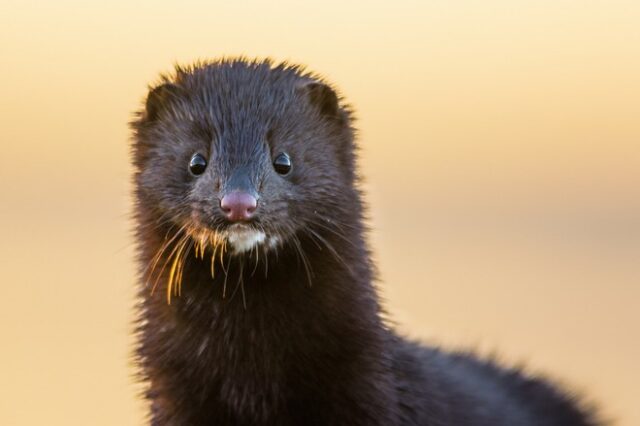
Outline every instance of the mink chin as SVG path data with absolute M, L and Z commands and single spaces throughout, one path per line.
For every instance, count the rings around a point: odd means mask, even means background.
M 365 237 L 364 207 L 358 186 L 352 110 L 326 81 L 298 66 L 240 59 L 228 59 L 178 67 L 150 90 L 144 106 L 132 122 L 136 237 L 140 276 L 136 358 L 149 406 L 149 422 L 154 425 L 559 425 L 570 426 L 602 424 L 574 398 L 552 383 L 468 354 L 449 353 L 399 337 L 384 321 L 374 285 L 375 275 Z

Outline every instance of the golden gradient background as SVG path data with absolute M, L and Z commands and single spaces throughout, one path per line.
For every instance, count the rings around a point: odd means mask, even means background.
M 227 55 L 271 56 L 303 63 L 334 81 L 358 111 L 363 168 L 374 230 L 372 242 L 380 269 L 381 287 L 390 315 L 403 332 L 449 346 L 477 347 L 485 354 L 496 349 L 507 362 L 525 362 L 532 371 L 545 371 L 591 396 L 618 425 L 640 425 L 640 62 L 640 4 L 637 0 L 345 1 L 300 2 L 210 1 L 0 1 L 0 265 L 2 285 L 0 316 L 0 425 L 140 425 L 145 406 L 136 398 L 129 359 L 135 278 L 130 223 L 128 121 L 146 93 L 146 85 L 174 63 Z

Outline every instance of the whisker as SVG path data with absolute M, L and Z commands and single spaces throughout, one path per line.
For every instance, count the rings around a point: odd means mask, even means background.
M 187 256 L 189 252 L 194 245 L 194 241 L 191 239 L 188 246 L 185 251 L 177 271 L 177 284 L 178 296 L 181 296 L 184 270 L 184 267 L 187 261 Z
M 331 218 L 324 216 L 316 211 L 315 210 L 315 215 L 324 222 L 334 225 L 342 231 L 344 231 L 343 227 L 349 228 L 353 230 L 358 231 L 359 227 L 354 225 Z
M 253 277 L 258 267 L 259 261 L 259 257 L 260 247 L 257 245 L 254 246 L 255 250 L 255 255 L 256 259 L 255 260 L 255 264 L 253 270 L 251 274 L 251 277 Z M 266 234 L 264 227 L 260 225 L 258 225 L 263 234 L 267 235 Z M 252 249 L 252 254 L 253 252 L 253 247 Z
M 241 259 L 239 263 L 239 273 L 238 280 L 236 284 L 236 286 L 230 298 L 230 303 L 232 300 L 240 287 L 241 291 L 243 302 L 243 306 L 246 311 L 246 301 L 244 289 L 243 268 L 244 270 L 244 259 Z
M 164 271 L 168 265 L 174 255 L 178 249 L 190 236 L 187 234 L 180 239 L 171 252 L 165 261 L 162 268 L 159 272 L 157 276 L 151 291 L 151 295 L 154 293 L 159 281 L 162 276 Z
M 224 251 L 224 244 L 221 251 L 221 265 L 223 270 L 225 274 L 224 282 L 223 283 L 223 294 L 222 296 L 224 300 L 226 297 L 226 292 L 228 276 L 228 273 L 231 260 L 231 256 L 228 257 L 228 265 L 225 267 L 222 256 L 222 254 Z
M 310 228 L 307 228 L 309 235 L 316 238 L 324 244 L 327 248 L 339 262 L 341 262 L 348 271 L 353 277 L 354 274 L 352 268 L 348 265 L 344 259 L 327 240 L 314 231 Z
M 240 286 L 241 288 L 241 292 L 243 303 L 243 307 L 245 311 L 247 308 L 246 298 L 245 294 L 244 285 L 244 280 L 243 275 L 241 270 L 241 282 Z
M 211 275 L 212 279 L 215 278 L 215 269 L 216 253 L 218 249 L 218 245 L 216 244 L 214 244 L 213 249 L 213 251 L 211 259 Z
M 314 221 L 309 222 L 313 224 L 319 226 L 328 231 L 341 238 L 345 241 L 349 243 L 351 245 L 356 248 L 358 248 L 356 244 L 341 233 L 340 233 L 334 229 L 322 223 Z
M 266 279 L 268 275 L 268 262 L 269 264 L 268 252 L 270 251 L 266 250 L 265 249 L 264 253 L 265 275 L 264 275 Z
M 142 275 L 144 276 L 150 268 L 149 277 L 153 276 L 153 273 L 162 255 L 166 250 L 185 229 L 186 229 L 187 225 L 185 224 L 177 231 L 172 238 L 167 241 L 165 241 L 161 247 L 157 252 L 144 270 L 143 269 Z
M 305 254 L 302 248 L 301 243 L 298 237 L 294 233 L 292 236 L 292 240 L 294 243 L 295 248 L 296 246 L 296 251 L 299 255 L 300 259 L 301 259 L 305 269 L 309 286 L 312 287 L 312 282 L 311 275 L 312 277 L 312 272 L 309 265 L 308 259 Z
M 169 273 L 169 277 L 167 285 L 167 302 L 170 306 L 171 302 L 172 287 L 174 283 L 177 266 L 180 260 L 181 255 L 187 243 L 188 239 L 183 239 L 175 256 Z

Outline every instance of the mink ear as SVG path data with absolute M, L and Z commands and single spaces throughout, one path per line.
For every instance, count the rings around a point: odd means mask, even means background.
M 325 84 L 313 81 L 302 84 L 302 89 L 306 91 L 309 100 L 312 105 L 316 107 L 323 116 L 340 119 L 342 115 L 340 110 L 338 98 L 335 92 L 330 87 Z
M 158 117 L 161 111 L 165 109 L 168 105 L 176 100 L 181 95 L 181 89 L 173 83 L 165 83 L 152 89 L 147 96 L 146 105 L 146 119 L 150 121 L 155 121 Z

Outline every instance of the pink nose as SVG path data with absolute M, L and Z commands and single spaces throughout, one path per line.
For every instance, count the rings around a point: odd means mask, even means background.
M 220 206 L 227 219 L 233 222 L 246 221 L 252 217 L 257 207 L 257 201 L 255 197 L 245 192 L 234 191 L 228 194 L 224 195 L 220 202 Z

